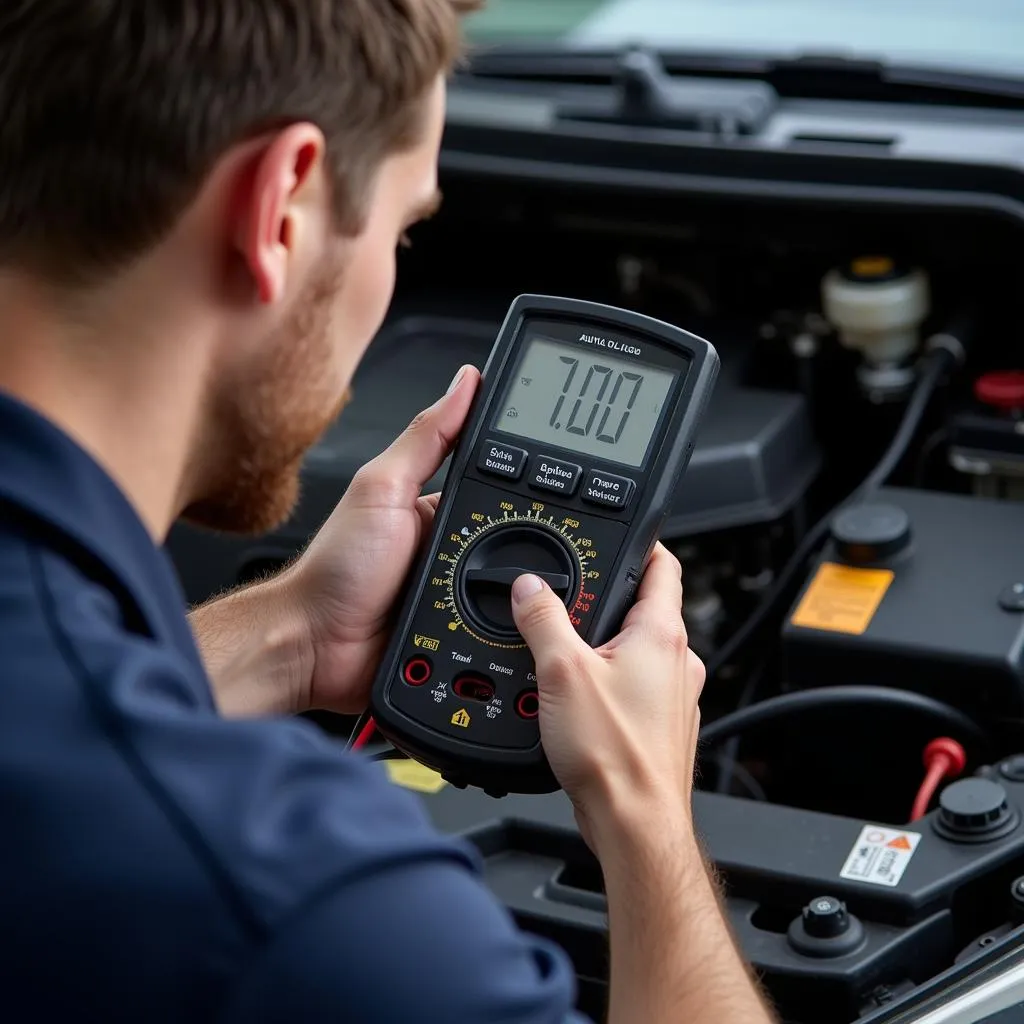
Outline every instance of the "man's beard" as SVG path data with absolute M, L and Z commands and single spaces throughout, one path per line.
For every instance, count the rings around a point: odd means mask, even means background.
M 324 272 L 298 300 L 294 314 L 269 347 L 268 353 L 229 394 L 217 393 L 212 403 L 212 426 L 199 444 L 217 446 L 216 454 L 201 450 L 197 457 L 204 468 L 201 492 L 185 509 L 181 518 L 202 527 L 243 534 L 267 533 L 287 520 L 298 502 L 300 473 L 304 457 L 338 415 L 348 400 L 348 390 L 338 393 L 334 376 L 332 309 L 340 283 L 340 269 L 335 266 Z

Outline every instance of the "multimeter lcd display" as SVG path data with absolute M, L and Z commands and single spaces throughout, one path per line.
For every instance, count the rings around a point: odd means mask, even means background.
M 495 430 L 633 467 L 642 466 L 678 373 L 658 366 L 536 336 L 529 341 L 492 424 Z

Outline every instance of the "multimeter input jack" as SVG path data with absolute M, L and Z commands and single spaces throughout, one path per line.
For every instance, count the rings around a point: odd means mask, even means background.
M 522 717 L 528 719 L 534 719 L 538 717 L 539 713 L 539 696 L 536 690 L 531 689 L 521 692 L 516 700 L 515 704 L 516 712 Z
M 424 685 L 432 676 L 432 665 L 428 658 L 415 657 L 408 660 L 404 666 L 403 677 L 406 683 L 413 686 Z
M 491 681 L 478 675 L 470 674 L 462 674 L 453 680 L 452 689 L 456 696 L 464 700 L 470 700 L 488 704 L 495 697 L 495 686 Z

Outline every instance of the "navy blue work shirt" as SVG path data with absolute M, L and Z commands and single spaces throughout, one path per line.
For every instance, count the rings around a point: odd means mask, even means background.
M 484 886 L 474 849 L 434 831 L 416 797 L 389 784 L 381 766 L 340 750 L 313 726 L 300 720 L 227 721 L 217 711 L 172 569 L 117 486 L 79 446 L 25 405 L 0 395 L 0 996 L 4 1021 L 191 1022 L 340 1022 L 552 1024 L 573 1020 L 574 977 L 560 950 L 521 933 Z

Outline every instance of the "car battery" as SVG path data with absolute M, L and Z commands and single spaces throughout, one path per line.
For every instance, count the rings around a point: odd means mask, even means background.
M 830 539 L 787 616 L 782 632 L 787 683 L 795 688 L 855 683 L 891 686 L 925 693 L 981 717 L 1010 718 L 1024 715 L 1024 504 L 934 492 L 885 488 L 864 502 L 841 509 L 833 519 Z

